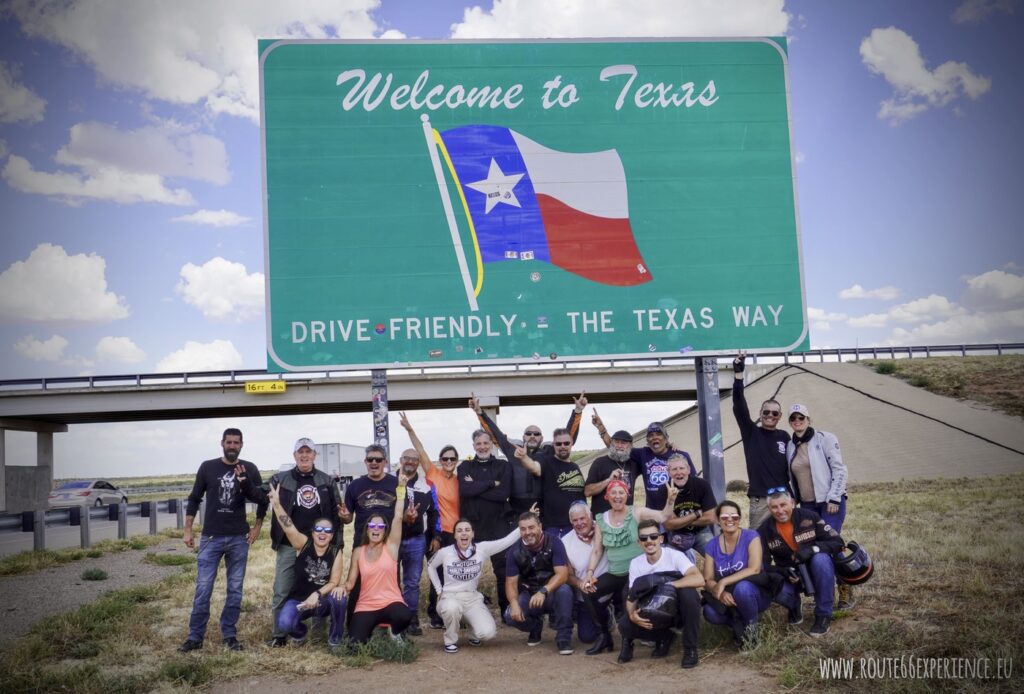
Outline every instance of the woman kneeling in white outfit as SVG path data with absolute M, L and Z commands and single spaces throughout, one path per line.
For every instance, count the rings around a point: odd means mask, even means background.
M 492 639 L 496 634 L 496 624 L 478 589 L 482 568 L 491 556 L 503 552 L 517 541 L 520 535 L 518 526 L 502 539 L 473 544 L 474 532 L 470 521 L 460 518 L 453 528 L 455 544 L 438 550 L 430 560 L 428 575 L 439 596 L 437 607 L 445 627 L 444 648 L 447 653 L 457 653 L 460 621 L 465 620 L 469 628 L 469 642 L 473 645 L 479 645 L 482 641 Z M 435 570 L 442 565 L 445 578 L 442 585 Z

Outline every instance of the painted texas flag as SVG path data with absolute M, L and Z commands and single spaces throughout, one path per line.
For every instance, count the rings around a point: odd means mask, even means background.
M 544 261 L 585 278 L 607 285 L 628 286 L 651 281 L 651 276 L 635 242 L 629 221 L 626 180 L 619 154 L 614 150 L 586 153 L 571 153 L 552 150 L 509 128 L 485 125 L 470 125 L 438 132 L 442 153 L 458 185 L 474 236 L 478 258 L 484 263 L 518 259 Z

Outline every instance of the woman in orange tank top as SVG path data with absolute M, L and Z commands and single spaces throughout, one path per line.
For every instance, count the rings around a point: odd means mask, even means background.
M 364 643 L 369 640 L 375 628 L 382 624 L 389 624 L 394 634 L 402 634 L 410 623 L 413 616 L 403 599 L 398 583 L 397 560 L 399 553 L 402 532 L 401 523 L 393 522 L 399 508 L 404 509 L 407 478 L 403 473 L 399 473 L 395 507 L 390 516 L 375 512 L 367 519 L 362 544 L 356 548 L 345 587 L 347 592 L 351 591 L 359 579 L 361 586 L 359 596 L 349 627 L 349 639 L 355 643 Z

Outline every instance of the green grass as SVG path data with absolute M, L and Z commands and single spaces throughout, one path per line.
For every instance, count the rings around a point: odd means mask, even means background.
M 912 385 L 940 395 L 978 402 L 1011 415 L 1024 417 L 1024 355 L 1006 355 L 978 357 L 941 357 L 887 360 L 870 360 L 863 362 L 878 373 L 891 375 L 905 380 Z
M 82 580 L 91 581 L 99 581 L 106 580 L 109 576 L 106 571 L 96 568 L 88 569 L 82 572 L 81 577 Z
M 415 641 L 402 639 L 397 640 L 393 639 L 383 630 L 377 630 L 367 643 L 347 648 L 339 651 L 339 655 L 347 667 L 369 667 L 378 662 L 410 663 L 416 660 L 419 654 L 419 649 Z
M 186 554 L 179 554 L 163 553 L 159 554 L 150 552 L 144 557 L 144 561 L 155 565 L 164 566 L 181 566 L 192 565 L 196 563 L 195 556 L 190 553 Z
M 123 540 L 104 540 L 96 543 L 88 549 L 70 548 L 56 550 L 24 551 L 0 559 L 0 576 L 19 575 L 57 566 L 87 558 L 97 558 L 107 554 L 148 548 L 169 538 L 182 536 L 180 530 L 165 530 L 155 535 L 139 535 Z

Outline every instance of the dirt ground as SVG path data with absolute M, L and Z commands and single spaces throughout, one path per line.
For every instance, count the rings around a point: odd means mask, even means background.
M 212 686 L 211 691 L 221 694 L 234 694 L 254 692 L 273 694 L 321 693 L 327 691 L 397 691 L 403 689 L 421 692 L 495 692 L 506 686 L 518 693 L 577 691 L 596 692 L 613 691 L 676 692 L 684 690 L 743 692 L 767 692 L 778 688 L 775 680 L 758 673 L 744 663 L 744 657 L 730 648 L 714 652 L 702 652 L 698 668 L 687 670 L 680 669 L 681 646 L 677 637 L 668 658 L 650 659 L 651 649 L 637 644 L 633 661 L 622 666 L 616 662 L 619 642 L 617 635 L 615 652 L 587 657 L 577 642 L 574 656 L 560 656 L 555 649 L 553 632 L 545 628 L 543 643 L 533 648 L 525 646 L 526 634 L 500 625 L 497 638 L 478 647 L 469 646 L 463 638 L 458 654 L 447 654 L 442 650 L 442 631 L 425 630 L 423 636 L 415 638 L 421 649 L 418 661 L 407 665 L 382 663 L 366 669 L 340 669 L 337 674 L 298 680 L 258 675 Z

